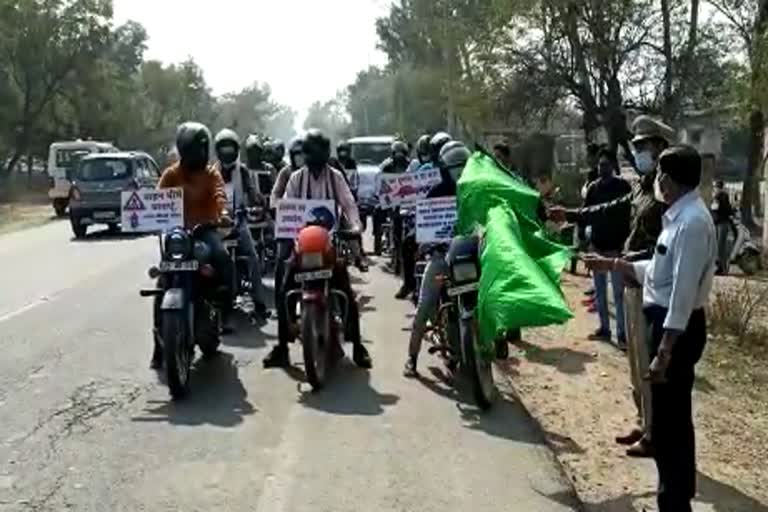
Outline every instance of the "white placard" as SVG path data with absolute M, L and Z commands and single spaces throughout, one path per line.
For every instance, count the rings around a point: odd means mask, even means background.
M 175 227 L 184 226 L 183 197 L 183 188 L 154 189 L 146 188 L 133 191 L 122 191 L 121 196 L 121 225 L 123 232 L 164 232 Z
M 441 177 L 439 169 L 429 169 L 421 171 L 390 175 L 384 174 L 380 176 L 381 181 L 379 189 L 379 194 L 380 206 L 387 208 L 397 206 L 413 205 L 420 199 L 424 198 L 432 187 L 441 182 Z
M 428 199 L 422 199 L 418 201 L 416 215 L 416 238 L 418 243 L 427 243 L 448 242 L 453 238 L 454 228 L 457 216 L 457 210 L 456 197 L 444 197 Z
M 276 239 L 295 239 L 299 231 L 309 223 L 320 220 L 331 224 L 335 230 L 336 222 L 335 204 L 333 200 L 294 199 L 290 198 L 282 198 L 276 206 L 276 212 L 275 235 Z

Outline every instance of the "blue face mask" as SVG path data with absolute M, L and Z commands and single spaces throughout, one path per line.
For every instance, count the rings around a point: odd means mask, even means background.
M 634 154 L 635 161 L 636 165 L 636 169 L 640 175 L 645 175 L 651 172 L 655 169 L 656 165 L 655 160 L 649 151 L 645 150 Z

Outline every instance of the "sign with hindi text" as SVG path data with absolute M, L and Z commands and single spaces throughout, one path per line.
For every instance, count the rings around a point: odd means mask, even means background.
M 304 199 L 282 198 L 276 206 L 275 239 L 295 239 L 301 229 L 309 224 L 320 224 L 333 231 L 336 226 L 335 204 L 333 200 L 320 200 Z
M 380 206 L 387 208 L 397 206 L 406 206 L 415 204 L 419 199 L 424 198 L 433 186 L 441 182 L 441 177 L 439 169 L 430 169 L 428 170 L 389 175 L 385 174 L 380 174 L 380 181 L 379 194 Z
M 163 232 L 184 225 L 183 198 L 183 188 L 155 189 L 145 188 L 131 191 L 122 191 L 121 196 L 121 226 L 123 231 L 136 233 Z
M 450 242 L 453 237 L 455 224 L 457 217 L 457 208 L 456 197 L 445 197 L 426 199 L 422 199 L 418 201 L 416 211 L 416 239 L 418 243 L 431 243 Z

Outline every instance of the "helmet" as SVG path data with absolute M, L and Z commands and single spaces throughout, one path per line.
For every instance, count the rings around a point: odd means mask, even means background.
M 222 166 L 229 167 L 236 163 L 240 152 L 240 140 L 237 134 L 232 129 L 223 129 L 216 135 L 214 147 L 215 147 L 216 155 Z
M 208 162 L 210 155 L 210 150 L 211 134 L 209 130 L 205 125 L 195 122 L 185 122 L 179 126 L 177 130 L 176 145 L 182 167 L 192 170 L 199 170 L 205 168 Z
M 416 146 L 416 150 L 417 156 L 420 160 L 424 161 L 428 160 L 431 154 L 431 150 L 430 141 L 431 137 L 428 135 L 422 135 L 417 141 Z
M 260 167 L 264 157 L 264 146 L 260 138 L 254 134 L 250 134 L 245 141 L 245 150 L 248 167 L 252 169 Z
M 311 168 L 316 168 L 321 167 L 327 164 L 331 155 L 331 146 L 330 141 L 319 129 L 310 129 L 304 137 L 302 146 L 303 152 L 307 165 Z
M 471 154 L 462 141 L 450 141 L 444 145 L 440 151 L 439 158 L 439 164 L 440 168 L 446 170 L 459 169 L 461 170 L 466 164 Z
M 432 159 L 435 164 L 439 163 L 439 157 L 442 147 L 452 140 L 451 136 L 445 132 L 439 132 L 430 139 L 430 152 Z
M 283 142 L 279 139 L 275 139 L 268 142 L 266 146 L 267 150 L 270 152 L 270 156 L 277 162 L 283 159 L 285 155 L 285 146 Z
M 336 149 L 337 157 L 341 159 L 343 154 L 345 159 L 351 157 L 351 152 L 352 148 L 350 143 L 346 141 L 342 141 L 338 143 Z
M 297 136 L 290 142 L 288 150 L 289 157 L 292 168 L 297 169 L 303 167 L 304 163 L 303 146 L 303 137 Z
M 404 141 L 398 140 L 392 143 L 391 148 L 392 156 L 394 157 L 396 156 L 407 157 L 410 151 L 408 146 Z

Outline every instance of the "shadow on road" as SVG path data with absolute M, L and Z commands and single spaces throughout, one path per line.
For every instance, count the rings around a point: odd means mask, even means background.
M 238 312 L 232 317 L 232 326 L 236 329 L 234 333 L 222 336 L 222 344 L 226 346 L 235 347 L 256 349 L 265 347 L 268 341 L 273 341 L 277 339 L 275 335 L 264 331 L 262 327 L 251 325 L 248 319 L 245 315 Z
M 513 344 L 522 351 L 525 358 L 532 363 L 548 365 L 556 367 L 560 372 L 568 374 L 575 374 L 582 373 L 586 370 L 586 365 L 595 361 L 596 357 L 589 353 L 562 347 L 548 348 L 522 341 L 518 341 Z
M 761 502 L 752 497 L 745 494 L 736 488 L 715 479 L 700 472 L 698 474 L 698 493 L 696 501 L 703 503 L 711 504 L 715 512 L 747 511 L 754 512 L 768 512 L 768 506 L 765 502 Z
M 112 242 L 130 240 L 134 240 L 145 237 L 152 236 L 151 234 L 143 233 L 126 233 L 118 231 L 116 232 L 112 232 L 107 229 L 88 233 L 85 238 L 81 238 L 79 239 L 73 236 L 70 240 L 77 243 L 98 242 Z
M 197 361 L 192 371 L 192 389 L 189 396 L 184 400 L 176 402 L 170 401 L 152 401 L 142 415 L 131 419 L 135 422 L 166 422 L 176 425 L 185 425 L 192 426 L 208 424 L 224 427 L 233 427 L 241 423 L 244 416 L 254 414 L 256 410 L 247 398 L 247 392 L 238 375 L 238 369 L 232 355 L 224 353 L 212 361 Z
M 381 393 L 370 385 L 370 373 L 355 366 L 345 358 L 333 372 L 325 388 L 318 392 L 307 390 L 302 392 L 299 398 L 299 402 L 307 407 L 332 414 L 345 415 L 368 416 L 383 414 L 385 407 L 395 405 L 399 400 L 399 396 L 393 394 Z

